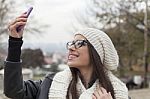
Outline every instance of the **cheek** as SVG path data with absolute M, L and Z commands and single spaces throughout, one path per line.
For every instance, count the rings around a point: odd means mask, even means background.
M 89 53 L 87 49 L 85 49 L 79 52 L 80 53 L 79 57 L 73 60 L 74 61 L 70 61 L 69 60 L 68 65 L 72 67 L 77 67 L 88 66 L 90 63 Z
M 80 60 L 80 62 L 84 64 L 85 65 L 89 65 L 90 60 L 88 51 L 84 51 L 81 55 Z
M 84 51 L 79 55 L 82 55 L 78 58 L 80 59 L 78 60 L 80 65 L 83 66 L 88 66 L 90 64 L 90 60 L 88 51 L 84 50 L 86 51 Z

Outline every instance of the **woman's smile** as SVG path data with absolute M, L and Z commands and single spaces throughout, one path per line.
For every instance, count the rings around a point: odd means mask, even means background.
M 68 61 L 71 60 L 75 59 L 79 57 L 79 55 L 75 54 L 69 54 L 68 57 Z

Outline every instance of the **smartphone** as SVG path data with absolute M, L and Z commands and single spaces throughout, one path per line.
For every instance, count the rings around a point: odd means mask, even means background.
M 33 9 L 33 7 L 30 7 L 27 12 L 27 17 L 28 17 Z
M 27 19 L 28 18 L 33 9 L 33 7 L 31 7 L 27 10 L 26 15 Z M 19 32 L 23 27 L 24 26 L 19 26 L 16 28 L 17 32 Z

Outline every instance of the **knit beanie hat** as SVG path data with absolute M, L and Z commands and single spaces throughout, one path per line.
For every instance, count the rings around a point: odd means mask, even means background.
M 111 40 L 107 34 L 102 31 L 101 31 L 97 29 L 91 28 L 88 28 L 81 30 L 75 33 L 75 35 L 79 34 L 85 37 L 93 46 L 96 50 L 100 57 L 102 64 L 109 70 L 116 70 L 118 66 L 119 60 L 119 58 L 116 50 Z

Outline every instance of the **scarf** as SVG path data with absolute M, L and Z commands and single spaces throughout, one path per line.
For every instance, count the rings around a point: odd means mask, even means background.
M 49 90 L 49 94 L 48 95 L 49 99 L 66 99 L 67 91 L 70 83 L 72 79 L 72 75 L 70 69 L 68 68 L 66 69 L 65 70 L 58 73 L 54 76 L 53 81 Z M 128 99 L 128 91 L 124 83 L 123 83 L 116 77 L 110 72 L 108 72 L 108 74 L 114 89 L 116 99 Z M 92 99 L 92 95 L 97 88 L 99 88 L 99 83 L 97 79 L 95 82 L 90 88 L 86 89 L 81 81 L 81 80 L 78 76 L 77 88 L 77 92 L 79 95 L 79 99 Z

